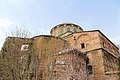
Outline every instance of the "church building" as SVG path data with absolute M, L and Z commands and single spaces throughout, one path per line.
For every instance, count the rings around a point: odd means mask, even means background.
M 117 61 L 118 63 L 117 59 L 119 55 L 119 48 L 109 39 L 99 30 L 96 30 L 84 31 L 80 26 L 73 23 L 61 23 L 63 24 L 59 24 L 53 27 L 50 32 L 51 35 L 41 35 L 35 36 L 31 38 L 25 38 L 13 37 L 9 37 L 5 40 L 10 39 L 17 39 L 21 40 L 21 44 L 20 44 L 18 49 L 21 51 L 28 51 L 32 49 L 34 49 L 34 54 L 38 54 L 39 60 L 40 63 L 38 64 L 37 69 L 37 80 L 110 80 L 111 76 L 115 78 L 111 80 L 116 80 L 117 78 L 117 72 L 118 70 Z M 25 39 L 29 41 L 26 43 Z M 9 45 L 12 46 L 14 45 Z

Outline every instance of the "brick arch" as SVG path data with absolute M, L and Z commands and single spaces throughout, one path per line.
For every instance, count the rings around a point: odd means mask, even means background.
M 81 36 L 80 34 L 76 40 L 77 42 L 81 37 L 85 36 L 86 37 L 87 36 L 88 38 L 88 34 L 82 34 Z

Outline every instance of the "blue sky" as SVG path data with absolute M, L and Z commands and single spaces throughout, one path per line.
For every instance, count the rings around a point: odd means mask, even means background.
M 75 23 L 81 26 L 84 30 L 88 31 L 89 30 L 93 30 L 98 29 L 102 31 L 110 40 L 118 44 L 120 44 L 120 0 L 0 0 L 0 46 L 2 46 L 3 42 L 7 35 L 8 35 L 15 30 L 16 26 L 21 27 L 21 25 L 23 29 L 28 29 L 32 34 L 32 36 L 44 34 L 49 34 L 50 29 L 55 25 L 60 24 L 58 23 L 70 22 Z

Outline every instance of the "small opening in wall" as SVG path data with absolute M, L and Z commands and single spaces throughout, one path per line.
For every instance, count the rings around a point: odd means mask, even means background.
M 40 71 L 40 76 L 39 74 L 40 78 L 39 80 L 43 80 L 43 71 Z
M 74 29 L 74 32 L 76 32 L 76 29 Z
M 25 44 L 21 46 L 21 51 L 27 51 L 28 50 L 28 46 L 30 45 L 27 44 Z
M 92 68 L 92 66 L 90 64 L 88 67 L 88 73 L 89 75 L 93 73 Z
M 59 65 L 65 65 L 66 63 L 66 61 L 56 61 L 56 64 Z
M 67 31 L 70 31 L 70 28 L 68 26 Z
M 82 49 L 85 48 L 85 44 L 83 43 L 81 43 L 81 47 Z

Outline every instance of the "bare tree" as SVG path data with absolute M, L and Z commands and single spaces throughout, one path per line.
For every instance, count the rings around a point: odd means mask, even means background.
M 65 52 L 68 51 L 69 51 L 69 48 L 66 49 L 65 49 L 58 53 L 56 53 L 52 56 L 51 57 L 50 61 L 51 61 L 48 65 L 48 69 L 47 67 L 49 74 L 48 72 L 47 80 L 74 80 L 72 79 L 79 80 L 84 80 L 86 78 L 85 65 L 81 65 L 81 61 L 79 60 L 81 60 L 80 56 L 84 58 L 82 53 L 82 55 L 78 54 L 80 55 L 76 54 L 79 52 L 77 52 L 73 49 L 71 53 L 71 49 L 70 52 Z
M 28 38 L 28 37 L 30 33 L 26 30 L 24 30 L 17 28 L 16 32 L 13 32 L 12 35 L 14 36 L 10 37 L 7 37 L 2 48 L 0 56 L 0 80 L 36 80 L 36 76 L 37 64 L 38 61 L 37 54 L 33 54 L 34 50 L 30 47 L 32 47 L 32 39 Z

